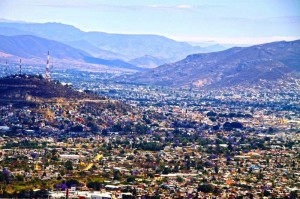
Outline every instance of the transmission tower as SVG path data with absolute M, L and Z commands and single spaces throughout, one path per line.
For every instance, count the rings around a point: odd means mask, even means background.
M 6 60 L 5 69 L 5 76 L 8 76 L 8 65 L 7 67 L 8 64 Z
M 19 71 L 20 76 L 21 75 L 22 69 L 22 67 L 21 62 L 22 62 L 20 58 Z
M 50 81 L 51 77 L 49 69 L 50 62 L 50 58 L 49 51 L 48 52 L 47 60 L 46 67 L 46 72 L 45 76 L 46 80 Z

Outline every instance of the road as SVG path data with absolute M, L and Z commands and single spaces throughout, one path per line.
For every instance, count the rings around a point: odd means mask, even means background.
M 91 169 L 94 164 L 94 162 L 96 162 L 100 160 L 103 156 L 102 154 L 98 154 L 93 160 L 93 162 L 88 164 L 88 165 L 84 170 L 86 171 L 90 169 Z

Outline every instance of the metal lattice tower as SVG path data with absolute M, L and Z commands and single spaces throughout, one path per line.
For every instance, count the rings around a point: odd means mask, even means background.
M 50 58 L 49 51 L 48 52 L 47 61 L 46 68 L 46 72 L 45 76 L 46 80 L 50 81 L 51 77 L 49 69 L 50 62 Z
M 22 62 L 20 58 L 19 72 L 20 76 L 22 72 L 22 65 L 21 64 Z
M 5 76 L 8 76 L 8 64 L 6 60 L 5 69 Z

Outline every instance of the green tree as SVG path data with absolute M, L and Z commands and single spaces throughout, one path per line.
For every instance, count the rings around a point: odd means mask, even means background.
M 203 193 L 208 193 L 213 192 L 214 189 L 212 185 L 205 183 L 206 184 L 202 184 L 198 186 L 198 191 L 205 192 Z
M 73 164 L 69 159 L 65 164 L 65 168 L 70 171 L 71 170 L 73 170 Z
M 130 183 L 135 181 L 135 177 L 133 176 L 128 176 L 127 178 L 127 182 Z

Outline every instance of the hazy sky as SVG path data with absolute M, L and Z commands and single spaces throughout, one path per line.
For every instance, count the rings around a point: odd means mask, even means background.
M 0 0 L 0 18 L 11 20 L 17 20 L 29 22 L 59 22 L 73 25 L 85 31 L 98 31 L 118 33 L 158 34 L 172 38 L 176 40 L 193 42 L 212 41 L 220 43 L 248 44 L 261 43 L 277 40 L 292 40 L 300 38 L 300 0 Z

